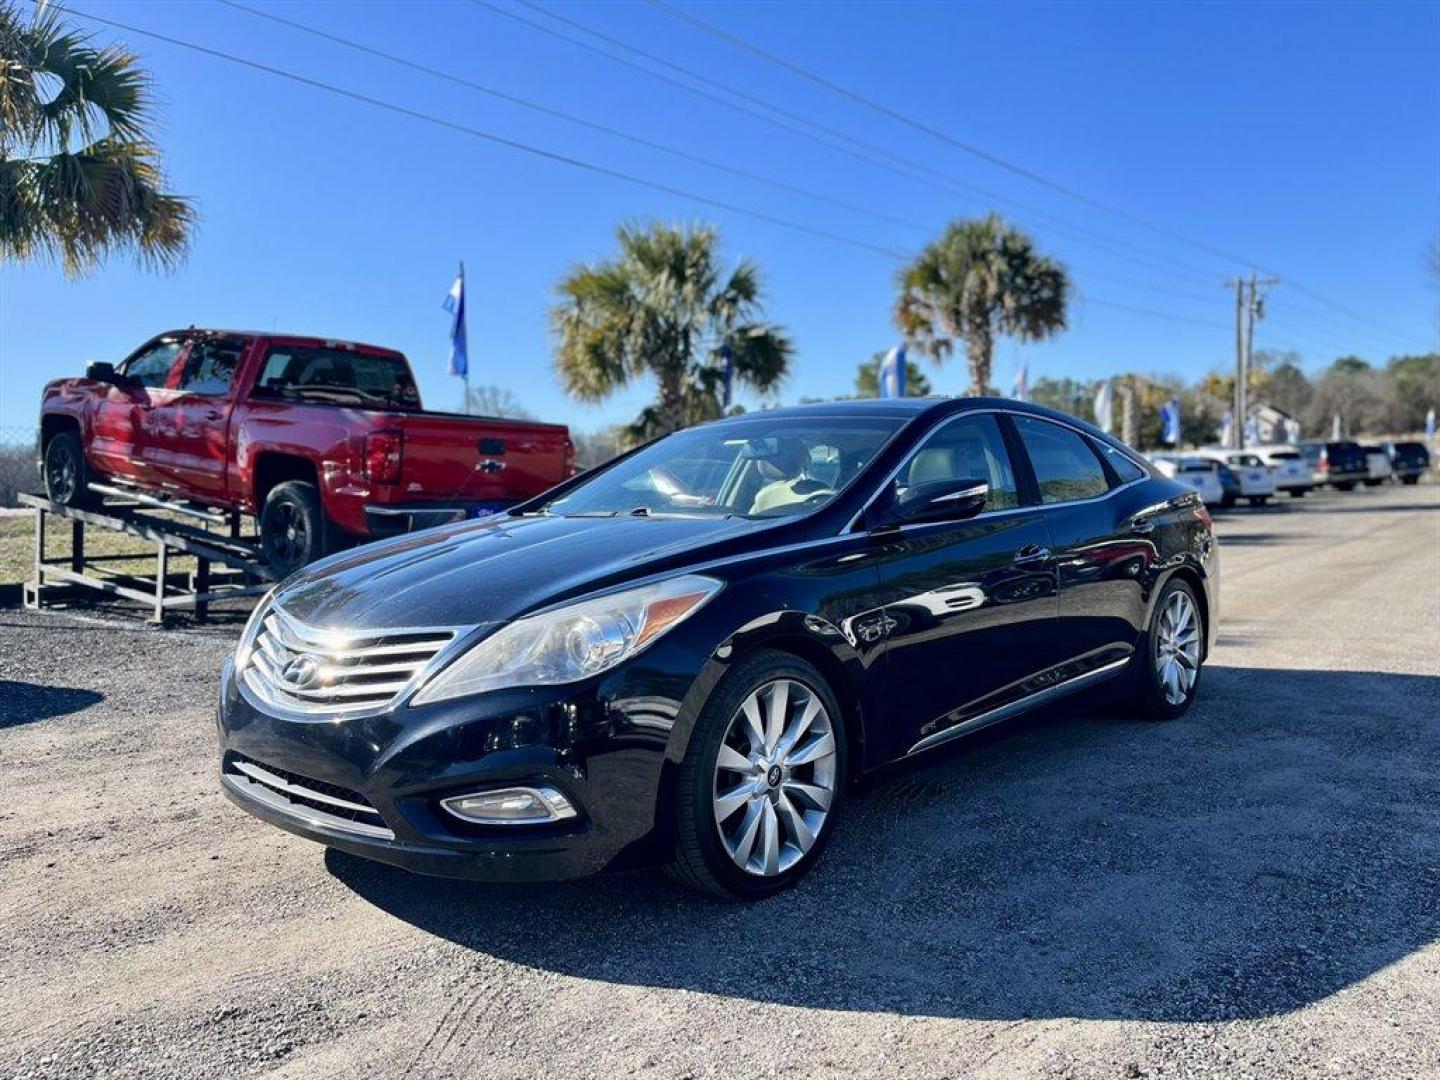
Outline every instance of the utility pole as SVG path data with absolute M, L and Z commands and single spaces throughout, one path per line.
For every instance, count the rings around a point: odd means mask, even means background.
M 1253 343 L 1255 321 L 1264 316 L 1264 302 L 1261 291 L 1279 283 L 1279 279 L 1274 277 L 1261 279 L 1252 271 L 1249 281 L 1238 276 L 1225 284 L 1234 286 L 1236 297 L 1236 375 L 1233 402 L 1231 444 L 1233 449 L 1245 449 L 1248 406 L 1248 382 Z

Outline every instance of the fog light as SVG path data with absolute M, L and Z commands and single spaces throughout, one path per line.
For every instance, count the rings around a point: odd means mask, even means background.
M 453 815 L 468 822 L 490 825 L 529 824 L 554 822 L 576 817 L 576 811 L 568 799 L 556 789 L 547 786 L 535 788 L 523 787 L 501 789 L 442 799 L 442 806 Z

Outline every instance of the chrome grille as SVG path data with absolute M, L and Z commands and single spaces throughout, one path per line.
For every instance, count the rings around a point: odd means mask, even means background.
M 266 704 L 297 712 L 329 715 L 381 710 L 389 705 L 402 691 L 414 684 L 458 633 L 459 628 L 406 628 L 349 632 L 308 627 L 274 607 L 264 617 L 256 633 L 244 679 L 246 686 Z

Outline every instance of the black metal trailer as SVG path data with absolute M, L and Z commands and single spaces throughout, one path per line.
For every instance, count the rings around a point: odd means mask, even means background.
M 98 507 L 82 509 L 58 504 L 42 496 L 22 493 L 17 501 L 35 510 L 35 576 L 23 585 L 24 606 L 40 610 L 59 602 L 80 600 L 88 589 L 140 603 L 150 608 L 150 622 L 162 623 L 168 611 L 190 607 L 197 622 L 206 619 L 213 602 L 262 595 L 276 578 L 265 562 L 257 537 L 243 535 L 243 516 L 152 494 L 118 484 L 92 483 L 89 490 L 100 499 Z M 155 572 L 143 574 L 119 571 L 113 565 L 146 557 L 138 554 L 89 554 L 86 549 L 86 527 L 126 534 L 155 544 Z M 57 558 L 46 556 L 47 530 L 61 525 L 69 522 L 71 554 Z M 171 572 L 171 559 L 176 553 L 194 557 L 197 567 L 186 575 Z

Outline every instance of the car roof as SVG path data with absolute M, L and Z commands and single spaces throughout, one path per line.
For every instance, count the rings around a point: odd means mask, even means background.
M 376 345 L 371 343 L 306 334 L 275 331 L 227 329 L 190 326 L 163 331 L 153 336 L 152 341 L 170 337 L 224 337 L 263 338 L 289 342 L 300 342 L 322 347 L 329 346 L 351 347 L 379 352 L 399 354 L 399 350 L 386 346 Z
M 1008 411 L 1056 420 L 1099 436 L 1103 436 L 1099 429 L 1075 416 L 1042 406 L 1009 398 L 976 396 L 972 397 L 931 396 L 922 398 L 876 398 L 823 401 L 752 412 L 724 418 L 721 422 L 751 418 L 809 418 L 859 416 L 911 418 L 929 415 L 947 415 L 977 408 L 1002 408 Z

